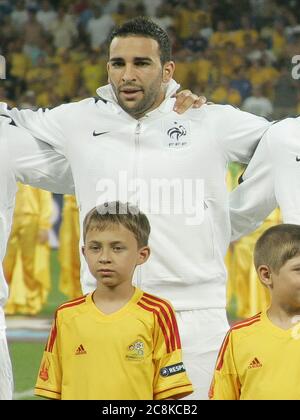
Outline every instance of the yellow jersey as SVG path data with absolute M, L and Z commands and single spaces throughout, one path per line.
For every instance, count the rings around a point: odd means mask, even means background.
M 273 400 L 300 399 L 300 324 L 296 324 L 292 329 L 284 330 L 274 325 L 268 318 L 265 311 L 233 326 L 225 337 L 219 354 L 209 395 L 210 399 L 223 400 Z
M 61 305 L 57 310 L 49 337 L 43 356 L 35 389 L 36 395 L 57 399 L 139 400 L 175 398 L 192 393 L 192 386 L 187 376 L 182 362 L 180 338 L 174 312 L 168 301 L 143 292 L 137 287 L 133 296 L 127 304 L 119 310 L 111 314 L 104 314 L 94 305 L 92 293 Z

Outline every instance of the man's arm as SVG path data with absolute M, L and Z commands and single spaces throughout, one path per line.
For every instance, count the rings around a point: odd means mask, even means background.
M 296 118 L 288 118 L 273 125 L 268 131 L 267 139 L 268 143 L 269 154 L 272 164 L 274 179 L 275 196 L 282 213 L 282 218 L 284 223 L 289 223 L 300 224 L 300 117 Z
M 242 176 L 242 181 L 229 195 L 229 201 L 232 235 L 232 240 L 236 240 L 245 235 L 255 230 L 277 206 L 274 187 L 274 175 L 272 158 L 268 147 L 270 128 L 260 142 L 250 162 Z
M 212 132 L 214 132 L 220 146 L 224 153 L 227 162 L 233 162 L 248 163 L 253 155 L 256 148 L 263 135 L 271 125 L 272 123 L 261 117 L 240 110 L 229 105 L 209 105 L 208 107 L 211 117 Z
M 63 193 L 74 194 L 74 183 L 70 167 L 65 157 L 58 153 L 50 146 L 46 143 L 35 139 L 25 130 L 5 123 L 0 130 L 0 141 L 6 140 L 11 168 L 15 175 L 16 180 L 29 185 L 57 193 Z
M 73 109 L 74 104 L 64 104 L 50 110 L 41 108 L 35 111 L 28 109 L 20 110 L 16 108 L 9 108 L 6 103 L 0 101 L 0 117 L 8 117 L 12 120 L 12 124 L 16 126 L 24 129 L 30 133 L 34 137 L 44 142 L 53 147 L 56 151 L 62 155 L 65 155 L 67 140 L 63 133 L 63 128 L 61 122 L 65 120 L 67 114 L 68 116 L 71 108 Z

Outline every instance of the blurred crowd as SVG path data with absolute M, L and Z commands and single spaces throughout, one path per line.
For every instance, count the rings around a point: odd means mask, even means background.
M 16 1 L 0 0 L 0 54 L 4 56 L 7 64 L 6 80 L 0 82 L 0 99 L 22 107 L 53 107 L 63 102 L 76 100 L 95 95 L 96 88 L 106 83 L 107 37 L 114 25 L 118 25 L 130 18 L 141 15 L 150 16 L 169 33 L 172 41 L 174 57 L 177 64 L 175 78 L 183 87 L 205 95 L 216 103 L 229 103 L 253 113 L 271 118 L 279 118 L 300 113 L 300 81 L 292 77 L 292 57 L 300 54 L 300 9 L 296 0 L 283 1 L 265 0 L 81 0 L 42 1 L 28 0 Z

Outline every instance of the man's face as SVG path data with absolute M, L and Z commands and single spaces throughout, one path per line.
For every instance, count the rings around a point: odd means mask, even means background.
M 150 38 L 135 36 L 130 36 L 126 37 L 117 37 L 113 39 L 110 46 L 109 61 L 107 67 L 109 79 L 118 101 L 120 105 L 124 110 L 135 118 L 140 118 L 147 112 L 157 107 L 164 100 L 166 83 L 168 83 L 172 77 L 174 70 L 174 62 L 169 62 L 162 66 L 160 59 L 160 55 L 159 46 L 156 40 Z

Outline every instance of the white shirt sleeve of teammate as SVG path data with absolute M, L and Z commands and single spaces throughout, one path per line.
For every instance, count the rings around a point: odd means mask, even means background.
M 11 168 L 16 176 L 16 180 L 29 185 L 51 191 L 51 192 L 60 193 L 74 194 L 74 184 L 70 167 L 65 157 L 58 153 L 50 146 L 47 143 L 37 140 L 25 130 L 11 125 L 6 125 L 2 127 L 2 135 L 6 138 Z
M 273 125 L 268 132 L 268 137 L 269 155 L 273 165 L 275 193 L 278 204 L 281 209 L 283 221 L 285 223 L 291 223 L 300 224 L 300 117 L 296 118 L 288 118 Z
M 211 124 L 216 137 L 224 153 L 227 162 L 233 162 L 248 163 L 250 160 L 259 142 L 266 130 L 270 127 L 271 123 L 264 118 L 240 110 L 228 105 L 209 105 L 212 109 L 211 115 L 212 117 Z
M 0 102 L 0 116 L 7 116 L 11 118 L 16 126 L 24 128 L 30 132 L 35 138 L 39 139 L 53 147 L 57 152 L 64 156 L 66 155 L 66 140 L 62 130 L 61 120 L 63 122 L 65 114 L 69 112 L 69 104 L 64 104 L 50 110 L 48 109 L 38 109 L 36 112 L 29 109 L 20 110 L 16 108 L 10 109 L 5 102 Z
M 3 137 L 0 136 L 0 307 L 3 307 L 8 296 L 8 287 L 3 274 L 2 266 L 2 262 L 5 256 L 6 248 L 11 226 L 16 188 L 16 182 L 10 166 L 6 144 Z
M 274 189 L 274 179 L 273 166 L 268 145 L 269 135 L 270 128 L 260 142 L 250 162 L 242 176 L 243 182 L 236 187 L 229 195 L 231 225 L 232 233 L 232 240 L 236 240 L 256 229 L 277 205 Z

